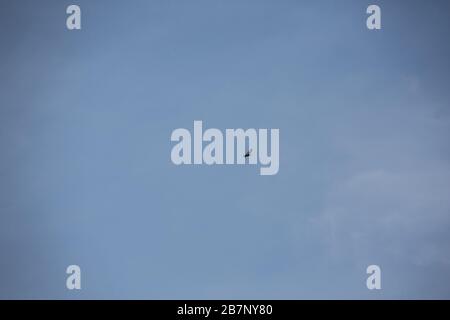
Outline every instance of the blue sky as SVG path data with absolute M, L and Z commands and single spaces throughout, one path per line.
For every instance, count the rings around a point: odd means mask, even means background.
M 450 298 L 450 144 L 450 86 L 449 3 L 445 1 L 132 1 L 24 1 L 7 0 L 0 3 L 0 298 L 51 298 L 200 299 L 233 298 L 333 299 Z M 206 128 L 280 128 L 280 172 L 274 176 L 260 176 L 256 166 L 174 166 L 170 159 L 172 130 L 183 127 L 192 130 L 193 120 L 202 120 Z M 76 2 L 82 9 L 82 31 L 67 31 L 65 7 Z M 65 270 L 72 263 L 82 267 L 82 291 L 67 291 Z M 382 31 L 369 31 L 366 27 L 366 7 L 376 3 L 382 8 Z M 382 291 L 369 291 L 366 287 L 366 268 L 375 263 L 382 269 Z

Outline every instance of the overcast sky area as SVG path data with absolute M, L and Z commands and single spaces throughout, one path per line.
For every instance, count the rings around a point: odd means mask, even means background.
M 0 0 L 0 298 L 117 299 L 383 299 L 450 298 L 450 26 L 449 1 L 301 1 L 295 0 L 137 1 L 49 1 Z M 171 132 L 180 127 L 193 131 L 193 120 L 202 120 L 205 128 L 280 128 L 280 168 L 277 175 L 261 176 L 256 165 L 175 166 L 171 161 Z M 69 31 L 66 27 L 66 7 L 77 3 L 82 9 L 82 30 Z M 366 28 L 366 7 L 377 3 L 382 9 L 382 30 L 372 31 Z M 82 290 L 66 289 L 66 268 L 73 263 L 82 267 Z M 366 289 L 366 267 L 373 264 L 380 265 L 382 290 Z

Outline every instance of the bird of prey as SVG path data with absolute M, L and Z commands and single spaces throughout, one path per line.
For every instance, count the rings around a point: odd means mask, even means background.
M 252 151 L 252 149 L 249 150 L 245 153 L 244 157 L 247 158 L 249 157 Z

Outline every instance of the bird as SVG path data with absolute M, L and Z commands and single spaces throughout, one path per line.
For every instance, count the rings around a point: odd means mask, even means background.
M 244 157 L 247 158 L 249 157 L 252 151 L 252 149 L 249 150 L 245 153 Z

